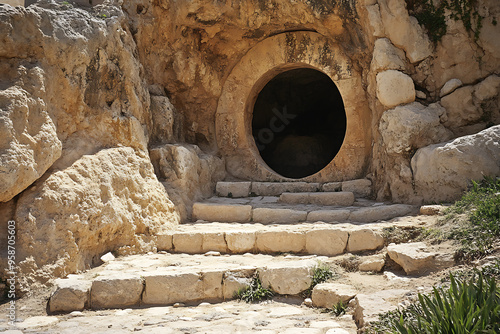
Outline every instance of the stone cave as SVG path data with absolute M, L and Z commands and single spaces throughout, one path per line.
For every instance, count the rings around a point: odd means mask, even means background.
M 315 174 L 328 165 L 339 151 L 344 139 L 346 130 L 346 116 L 341 95 L 336 86 L 329 76 L 317 70 L 309 68 L 297 68 L 280 73 L 270 80 L 258 94 L 253 108 L 252 127 L 252 133 L 258 150 L 262 158 L 269 167 L 277 173 L 288 178 L 302 178 Z

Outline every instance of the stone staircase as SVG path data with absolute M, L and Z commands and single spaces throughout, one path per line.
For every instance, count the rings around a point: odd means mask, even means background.
M 372 193 L 370 180 L 355 180 L 346 182 L 320 184 L 300 182 L 269 183 L 261 182 L 218 182 L 216 190 L 217 196 L 194 204 L 192 222 L 179 225 L 178 229 L 158 236 L 157 242 L 158 254 L 128 256 L 110 261 L 81 275 L 73 275 L 56 281 L 56 287 L 49 301 L 48 310 L 52 313 L 64 313 L 86 309 L 122 308 L 224 301 L 233 299 L 238 290 L 249 285 L 252 278 L 258 274 L 263 284 L 279 295 L 298 295 L 311 285 L 313 269 L 321 263 L 327 264 L 336 262 L 335 258 L 345 253 L 369 252 L 364 268 L 369 271 L 380 271 L 385 263 L 385 254 L 371 255 L 386 244 L 383 228 L 395 226 L 411 227 L 411 223 L 385 220 L 416 213 L 415 206 L 377 202 L 364 198 Z
M 391 219 L 409 214 L 415 211 L 415 206 L 399 204 L 389 204 L 371 201 L 365 198 L 371 194 L 371 181 L 366 179 L 329 183 L 283 182 L 218 182 L 216 189 L 217 196 L 201 202 L 193 203 L 193 220 L 199 220 L 213 222 L 228 222 L 272 224 L 286 223 L 319 222 L 336 223 L 340 222 L 365 223 Z

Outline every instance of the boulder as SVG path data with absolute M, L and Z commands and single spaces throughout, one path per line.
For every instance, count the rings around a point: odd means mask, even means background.
M 461 137 L 448 142 L 432 145 L 419 149 L 411 160 L 412 169 L 414 174 L 415 185 L 417 193 L 427 202 L 447 202 L 459 199 L 471 180 L 480 180 L 485 176 L 500 176 L 500 125 L 496 125 L 473 135 Z
M 416 18 L 409 15 L 407 10 L 405 1 L 397 0 L 379 0 L 380 11 L 382 20 L 385 28 L 385 34 L 389 37 L 393 44 L 405 50 L 407 56 L 413 64 L 430 56 L 433 50 L 432 45 L 427 35 L 419 24 Z
M 371 65 L 371 71 L 374 71 L 375 73 L 386 70 L 399 70 L 403 71 L 406 67 L 405 59 L 405 53 L 401 49 L 397 48 L 391 43 L 389 39 L 385 38 L 380 38 L 375 41 L 375 43 Z
M 387 250 L 389 257 L 401 266 L 405 271 L 409 275 L 422 274 L 434 267 L 435 263 L 436 254 L 427 251 L 427 246 L 422 242 L 416 242 L 414 243 L 409 243 L 396 245 L 392 244 L 388 246 Z
M 414 102 L 416 96 L 414 84 L 411 77 L 399 71 L 393 70 L 387 70 L 377 74 L 376 78 L 377 86 L 377 96 L 380 102 L 385 106 L 389 108 L 392 108 L 399 105 Z
M 82 157 L 69 167 L 54 173 L 22 194 L 18 201 L 14 219 L 24 224 L 18 224 L 18 235 L 17 250 L 19 254 L 19 265 L 24 275 L 21 285 L 32 279 L 44 281 L 52 277 L 61 277 L 74 272 L 88 268 L 94 260 L 109 251 L 114 250 L 121 254 L 155 250 L 155 234 L 160 234 L 178 225 L 179 218 L 162 185 L 158 182 L 146 152 L 123 147 L 102 150 L 93 155 Z
M 55 125 L 44 102 L 21 87 L 13 84 L 5 89 L 0 89 L 0 202 L 8 201 L 25 189 L 44 174 L 51 165 L 61 156 L 62 144 L 57 134 Z M 39 90 L 38 94 L 45 92 L 44 73 L 39 67 L 32 67 L 25 78 L 25 85 L 29 85 Z
M 372 30 L 372 35 L 375 37 L 380 37 L 384 36 L 384 28 L 380 13 L 380 9 L 378 4 L 374 4 L 372 5 L 367 5 L 366 8 L 368 15 L 368 19 L 370 26 Z
M 478 121 L 481 117 L 483 113 L 482 109 L 474 103 L 473 97 L 474 87 L 472 86 L 466 86 L 456 90 L 452 93 L 442 98 L 440 104 L 446 109 L 447 115 L 447 121 L 443 124 L 451 128 L 455 128 L 467 125 Z
M 443 126 L 440 122 L 440 117 L 446 113 L 446 110 L 437 103 L 425 106 L 417 102 L 397 107 L 393 109 L 385 111 L 380 121 L 379 128 L 386 150 L 390 154 L 402 154 L 418 148 L 448 140 L 452 137 L 452 133 Z
M 357 292 L 352 286 L 346 284 L 336 283 L 322 283 L 317 285 L 313 288 L 312 297 L 313 305 L 317 307 L 331 308 L 338 303 L 341 302 L 345 305 L 353 298 L 354 298 Z

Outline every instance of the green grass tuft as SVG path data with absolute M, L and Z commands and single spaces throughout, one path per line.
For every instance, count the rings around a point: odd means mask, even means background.
M 237 298 L 246 302 L 251 303 L 269 299 L 273 297 L 274 295 L 273 291 L 269 289 L 263 287 L 258 275 L 255 275 L 252 279 L 251 284 L 245 288 L 237 292 Z

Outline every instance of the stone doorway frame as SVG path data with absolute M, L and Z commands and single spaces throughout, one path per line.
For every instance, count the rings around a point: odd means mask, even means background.
M 355 71 L 350 60 L 339 45 L 331 42 L 321 34 L 308 31 L 297 31 L 279 34 L 263 40 L 250 49 L 240 60 L 232 70 L 224 83 L 216 113 L 216 134 L 219 151 L 225 159 L 227 172 L 236 177 L 247 180 L 260 181 L 298 181 L 321 182 L 341 181 L 363 177 L 371 154 L 371 114 L 363 87 L 361 73 Z M 339 90 L 343 100 L 347 121 L 345 138 L 340 150 L 334 159 L 323 169 L 317 173 L 301 179 L 291 179 L 281 176 L 268 167 L 260 155 L 252 134 L 252 124 L 253 107 L 258 94 L 267 83 L 279 73 L 296 68 L 310 68 L 324 73 L 330 77 Z

